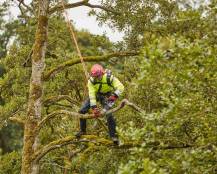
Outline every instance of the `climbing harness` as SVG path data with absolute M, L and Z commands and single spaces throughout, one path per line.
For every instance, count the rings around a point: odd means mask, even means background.
M 90 78 L 90 82 L 94 85 L 99 84 L 99 87 L 97 93 L 100 93 L 101 89 L 103 84 L 107 84 L 108 85 L 114 89 L 114 86 L 112 84 L 113 80 L 112 71 L 110 70 L 106 70 L 106 82 L 104 83 L 100 81 L 97 81 L 92 78 Z

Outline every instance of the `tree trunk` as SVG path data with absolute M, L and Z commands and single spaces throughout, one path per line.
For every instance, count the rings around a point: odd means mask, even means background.
M 33 161 L 32 166 L 31 174 L 39 174 L 39 162 Z M 40 140 L 38 136 L 35 138 L 35 142 L 33 146 L 33 151 L 36 151 L 40 144 Z
M 28 104 L 27 117 L 25 125 L 24 136 L 24 142 L 22 158 L 22 165 L 21 174 L 29 174 L 38 172 L 38 166 L 31 160 L 31 156 L 37 148 L 38 144 L 38 138 L 36 134 L 36 127 L 41 117 L 42 104 L 41 100 L 43 93 L 42 74 L 44 70 L 45 64 L 45 55 L 47 44 L 48 17 L 48 12 L 49 0 L 38 0 L 39 7 L 38 16 L 38 21 L 37 28 L 35 36 L 35 41 L 33 49 L 32 60 L 32 73 L 31 75 L 30 86 Z

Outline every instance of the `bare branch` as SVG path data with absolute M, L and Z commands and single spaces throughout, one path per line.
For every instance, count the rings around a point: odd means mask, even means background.
M 79 2 L 69 4 L 65 4 L 65 7 L 66 9 L 78 7 L 83 5 L 88 2 L 86 1 L 88 0 L 84 0 Z M 57 11 L 62 11 L 63 9 L 63 7 L 61 3 L 59 3 L 59 4 L 49 10 L 49 14 L 52 14 L 56 12 Z
M 78 7 L 81 6 L 86 6 L 92 8 L 96 8 L 109 12 L 114 14 L 119 15 L 120 13 L 111 9 L 105 7 L 101 5 L 94 5 L 89 3 L 88 0 L 84 0 L 79 2 L 73 3 L 68 3 L 64 5 L 66 10 L 67 9 Z M 56 12 L 57 11 L 62 11 L 63 9 L 63 8 L 62 4 L 59 4 L 54 7 L 50 9 L 49 14 L 52 14 Z
M 29 11 L 33 13 L 33 9 L 29 6 L 25 4 L 24 0 L 16 0 L 20 3 L 19 4 L 18 6 L 22 14 L 24 15 L 24 13 L 22 9 L 21 5 L 25 7 L 25 11 Z
M 122 108 L 126 105 L 130 106 L 132 108 L 137 111 L 141 113 L 145 113 L 145 111 L 134 104 L 130 102 L 126 99 L 123 99 L 119 105 L 120 106 L 118 106 L 115 108 L 111 109 L 108 111 L 102 114 L 107 114 L 105 115 L 110 114 L 116 112 Z
M 88 114 L 82 115 L 84 114 L 80 114 L 77 112 L 73 112 L 65 110 L 60 110 L 56 112 L 54 112 L 48 115 L 43 119 L 39 122 L 38 127 L 39 131 L 47 121 L 54 118 L 58 116 L 64 116 L 66 115 L 80 118 L 89 119 L 93 118 L 95 116 L 92 114 Z
M 136 56 L 140 54 L 139 52 L 115 52 L 117 53 L 106 54 L 108 55 L 96 56 L 92 56 L 84 57 L 84 61 L 87 62 L 93 62 L 102 61 L 106 61 L 112 58 L 116 57 L 121 58 L 131 56 Z M 67 67 L 69 67 L 73 65 L 81 63 L 81 60 L 79 58 L 75 59 L 74 58 L 70 60 L 63 63 L 47 72 L 48 73 L 44 75 L 44 80 L 49 80 L 49 78 L 53 76 L 59 72 L 60 71 L 66 68 Z
M 74 116 L 70 118 L 72 118 L 76 116 L 76 117 L 86 119 L 95 119 L 96 117 L 92 114 L 82 114 L 75 112 L 73 112 L 65 110 L 60 110 L 56 112 L 54 112 L 48 115 L 43 119 L 39 122 L 37 129 L 38 133 L 40 130 L 48 120 L 49 120 L 56 117 L 57 116 L 63 116 L 67 115 L 70 116 Z M 141 113 L 145 112 L 140 108 L 134 104 L 130 102 L 126 99 L 123 99 L 119 105 L 117 107 L 106 112 L 103 112 L 102 110 L 101 114 L 102 116 L 105 115 L 116 112 L 122 108 L 126 105 L 130 106 L 131 107 L 137 111 Z

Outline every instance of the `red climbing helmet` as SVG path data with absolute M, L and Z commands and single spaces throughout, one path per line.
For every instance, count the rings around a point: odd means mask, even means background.
M 101 77 L 105 72 L 102 66 L 98 64 L 96 64 L 92 66 L 90 75 L 93 77 Z

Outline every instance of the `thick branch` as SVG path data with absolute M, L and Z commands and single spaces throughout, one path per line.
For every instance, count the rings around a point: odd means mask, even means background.
M 40 130 L 44 125 L 49 120 L 56 117 L 57 116 L 67 115 L 70 116 L 87 119 L 91 119 L 95 118 L 93 114 L 82 114 L 75 112 L 73 112 L 65 110 L 60 110 L 56 112 L 54 112 L 48 115 L 43 119 L 41 120 L 43 121 L 39 122 L 37 130 L 39 132 Z M 104 112 L 102 110 L 101 114 L 102 116 L 105 115 L 116 112 L 122 108 L 126 105 L 130 106 L 131 107 L 137 111 L 141 113 L 144 113 L 144 111 L 140 108 L 134 104 L 130 102 L 126 99 L 123 99 L 120 104 L 116 107 L 108 111 Z
M 69 136 L 65 138 L 58 140 L 52 142 L 45 146 L 41 149 L 35 152 L 32 158 L 32 162 L 34 160 L 37 162 L 44 156 L 51 151 L 58 148 L 71 144 L 75 144 L 83 142 L 90 142 L 100 144 L 108 145 L 112 145 L 112 141 L 110 141 L 106 139 L 98 137 L 94 135 L 85 135 L 81 137 L 83 138 L 82 139 L 78 139 L 74 136 Z
M 152 143 L 150 144 L 148 144 L 144 147 L 142 148 L 152 148 L 154 150 L 161 150 L 176 149 L 182 149 L 194 147 L 198 147 L 196 145 L 194 145 L 196 146 L 187 144 L 173 145 L 168 145 L 170 144 L 163 146 L 162 146 L 158 144 L 159 145 L 155 145 Z M 134 141 L 126 143 L 125 143 L 119 146 L 117 146 L 117 148 L 124 149 L 134 148 L 137 147 L 141 147 L 143 142 L 132 142 Z
M 79 2 L 73 3 L 68 3 L 64 5 L 66 10 L 67 9 L 78 7 L 81 6 L 86 6 L 92 8 L 97 8 L 108 12 L 113 13 L 117 15 L 121 14 L 113 10 L 100 5 L 94 5 L 89 3 L 88 0 L 84 0 Z M 62 4 L 59 4 L 54 7 L 50 9 L 49 14 L 52 14 L 58 11 L 62 11 L 63 9 L 63 8 Z
M 92 56 L 84 57 L 84 61 L 86 62 L 90 62 L 105 61 L 109 60 L 110 58 L 117 57 L 119 58 L 131 56 L 135 56 L 139 55 L 139 52 L 118 52 L 114 53 L 100 56 Z M 49 80 L 49 78 L 57 73 L 67 67 L 69 67 L 76 64 L 81 63 L 81 61 L 78 57 L 77 59 L 73 59 L 65 62 L 47 72 L 48 73 L 44 75 L 44 80 Z
M 87 0 L 85 0 L 78 2 L 69 4 L 65 4 L 65 9 L 73 8 L 81 6 L 85 4 L 86 2 L 87 4 Z M 49 10 L 49 14 L 52 14 L 58 11 L 62 11 L 63 9 L 63 7 L 61 3 L 55 6 Z
M 118 146 L 114 146 L 112 141 L 93 135 L 84 135 L 79 139 L 78 139 L 74 136 L 70 136 L 63 138 L 59 140 L 54 141 L 43 147 L 37 151 L 33 154 L 32 161 L 34 160 L 37 162 L 42 158 L 48 153 L 53 150 L 71 144 L 76 144 L 84 142 L 90 142 L 92 143 L 110 147 L 113 146 L 114 148 L 123 149 L 127 149 L 135 147 L 141 147 L 143 143 L 144 142 L 138 142 L 134 141 L 122 144 Z M 189 145 L 183 145 L 183 144 L 175 146 L 173 145 L 162 146 L 158 145 L 153 145 L 153 143 L 149 144 L 148 144 L 143 148 L 151 148 L 154 150 L 159 150 L 176 149 L 189 148 L 193 147 L 197 147 L 199 146 Z

